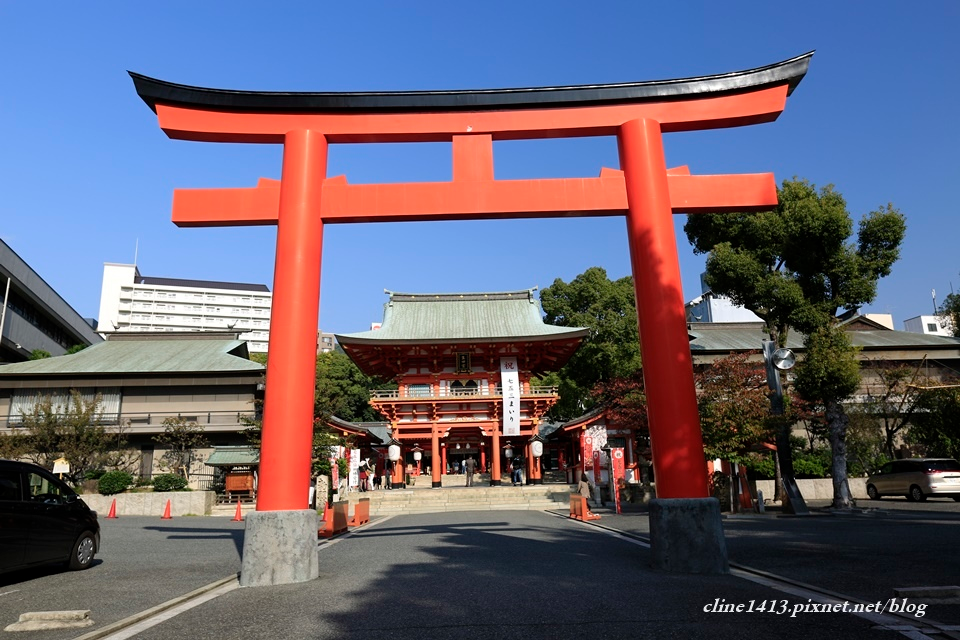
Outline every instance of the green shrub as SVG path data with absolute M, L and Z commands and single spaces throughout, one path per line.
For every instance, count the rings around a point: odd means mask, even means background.
M 182 491 L 187 487 L 187 480 L 179 475 L 173 474 L 161 474 L 153 477 L 153 486 L 155 492 Z
M 98 480 L 107 472 L 103 469 L 98 469 L 91 469 L 85 472 L 83 478 L 86 480 Z
M 150 478 L 140 476 L 135 479 L 135 487 L 141 487 L 150 486 L 153 484 L 153 480 Z
M 133 484 L 133 478 L 131 474 L 121 471 L 111 471 L 103 474 L 99 480 L 99 492 L 103 495 L 111 495 L 123 492 Z

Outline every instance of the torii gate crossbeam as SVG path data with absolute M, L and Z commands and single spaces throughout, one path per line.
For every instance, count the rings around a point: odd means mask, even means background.
M 675 212 L 703 213 L 768 209 L 777 203 L 773 174 L 694 176 L 685 167 L 669 170 L 665 167 L 662 133 L 747 125 L 775 120 L 806 71 L 813 52 L 754 70 L 688 79 L 608 85 L 505 90 L 374 93 L 295 93 L 227 91 L 172 84 L 131 73 L 140 96 L 157 114 L 160 126 L 170 138 L 200 141 L 282 144 L 284 149 L 281 181 L 263 180 L 250 189 L 176 190 L 172 218 L 179 226 L 278 225 L 271 338 L 268 362 L 257 513 L 301 511 L 309 476 L 323 228 L 325 224 L 393 221 L 625 215 L 634 281 L 658 499 L 698 500 L 707 496 L 707 482 L 672 217 Z M 493 140 L 617 135 L 621 170 L 604 169 L 596 179 L 494 180 Z M 326 177 L 328 144 L 344 143 L 452 141 L 453 180 L 440 183 L 350 185 L 344 177 Z M 308 578 L 300 578 L 269 577 L 274 583 Z

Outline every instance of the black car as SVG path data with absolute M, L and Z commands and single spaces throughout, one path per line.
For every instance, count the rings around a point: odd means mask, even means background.
M 61 563 L 73 570 L 86 569 L 91 565 L 100 545 L 100 529 L 96 512 L 92 511 L 73 490 L 42 467 L 28 463 L 0 459 L 0 573 L 42 565 Z

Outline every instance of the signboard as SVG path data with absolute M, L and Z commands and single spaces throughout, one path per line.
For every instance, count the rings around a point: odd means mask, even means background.
M 519 375 L 516 357 L 503 357 L 501 361 L 501 378 L 503 401 L 503 436 L 520 436 L 520 392 Z
M 70 465 L 67 459 L 61 457 L 54 461 L 53 474 L 68 474 L 70 471 Z

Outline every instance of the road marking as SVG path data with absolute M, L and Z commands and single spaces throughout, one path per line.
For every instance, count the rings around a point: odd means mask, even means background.
M 746 566 L 729 562 L 731 575 L 786 593 L 824 604 L 832 604 L 845 602 L 869 604 L 865 601 Z M 851 614 L 865 619 L 873 623 L 876 629 L 894 631 L 914 640 L 933 640 L 927 633 L 939 634 L 957 630 L 960 625 L 948 625 L 925 618 L 921 624 L 913 616 L 894 613 L 886 613 L 882 614 L 850 611 Z M 547 511 L 555 517 L 578 524 L 648 549 L 651 545 L 648 538 L 635 534 L 622 531 L 595 521 L 580 521 L 558 513 Z
M 0 597 L 7 595 L 8 595 L 19 592 L 21 590 L 17 589 L 12 590 L 0 593 Z
M 235 575 L 211 583 L 186 594 L 141 612 L 132 615 L 124 619 L 94 630 L 73 640 L 118 640 L 123 637 L 131 637 L 120 635 L 128 628 L 143 621 L 149 620 L 168 610 L 191 603 L 195 600 L 211 592 L 217 592 L 216 595 L 223 595 L 219 590 L 225 588 L 229 591 L 239 585 L 238 579 Z M 216 596 L 202 600 L 204 602 Z
M 135 636 L 141 632 L 222 595 L 238 588 L 240 583 L 234 577 L 230 582 L 210 591 L 199 595 L 174 607 L 166 609 L 150 617 L 135 623 L 115 633 L 104 636 L 98 636 L 103 640 L 125 640 Z

